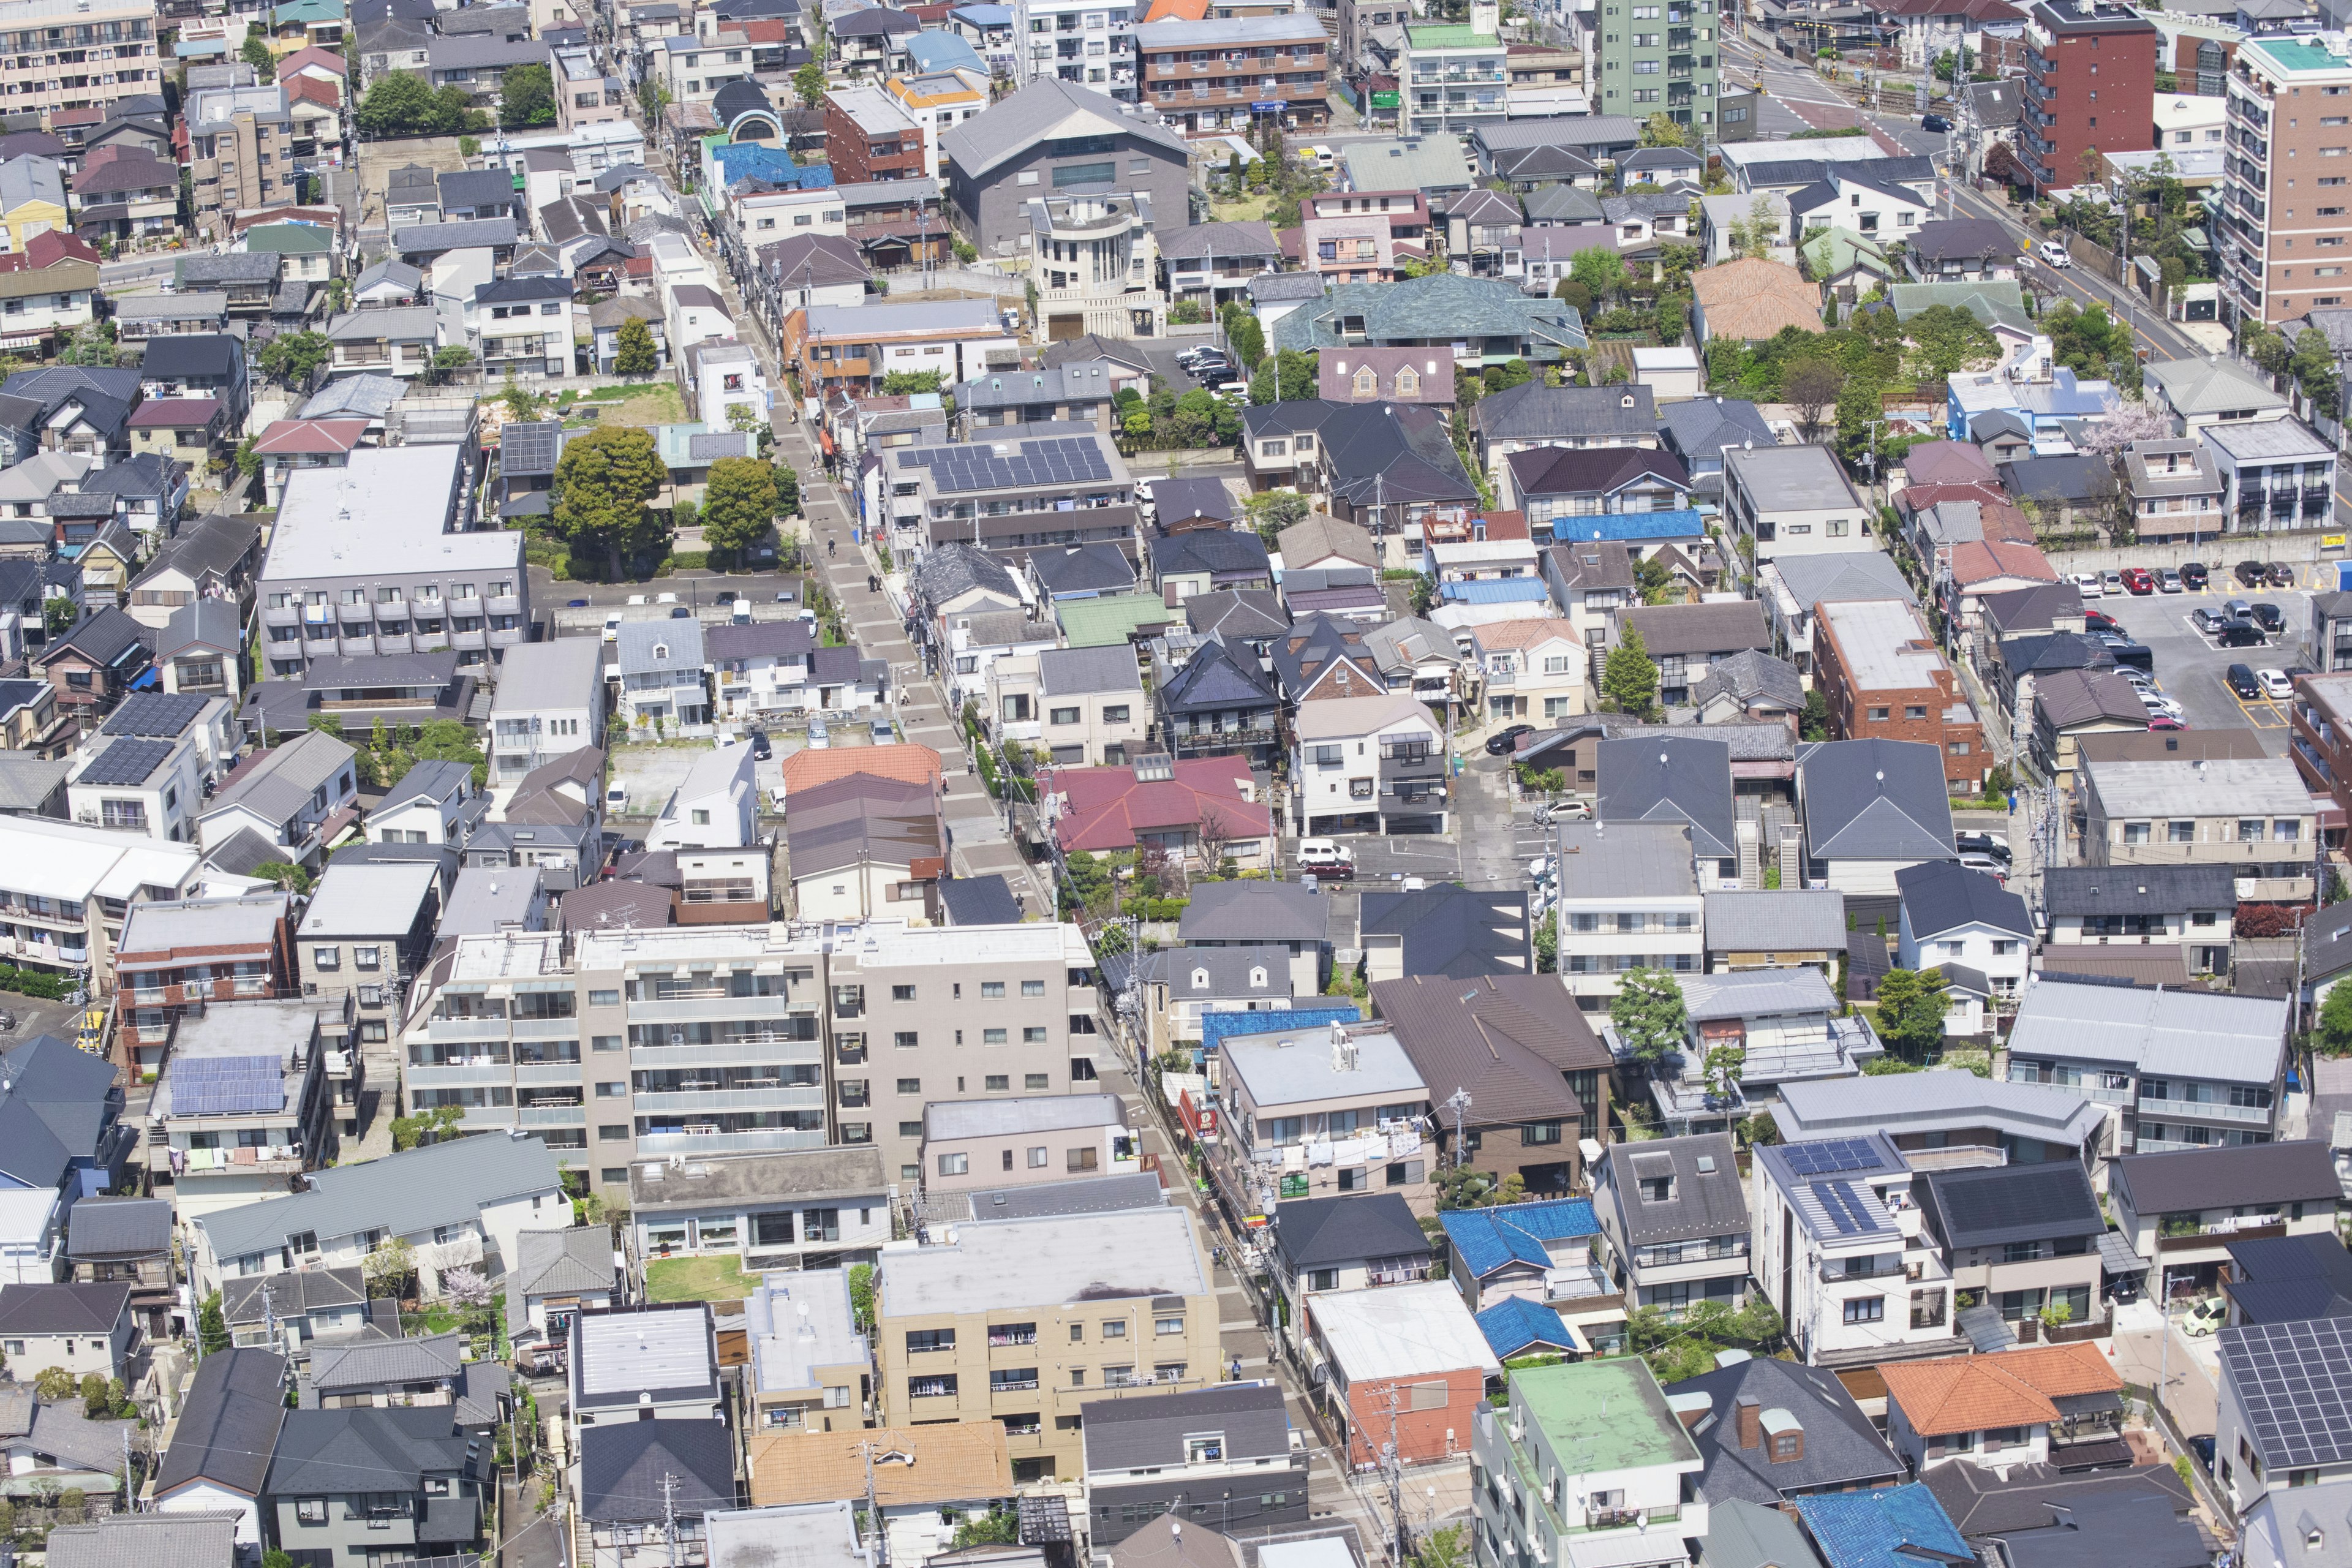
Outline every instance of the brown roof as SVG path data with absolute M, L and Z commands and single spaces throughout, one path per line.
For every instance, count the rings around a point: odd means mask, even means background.
M 645 882 L 614 879 L 593 883 L 562 896 L 559 910 L 560 924 L 566 931 L 662 928 L 675 924 L 674 897 L 667 888 Z
M 1960 543 L 1953 548 L 1949 567 L 1955 583 L 1964 590 L 1980 583 L 2012 577 L 2029 581 L 2055 582 L 2059 575 L 2039 549 L 2031 544 L 1989 541 Z
M 1772 643 L 1760 604 L 1750 599 L 1737 602 L 1632 607 L 1619 612 L 1620 626 L 1638 628 L 1650 656 L 1733 651 L 1747 648 L 1770 651 Z
M 1467 981 L 1443 976 L 1413 976 L 1374 984 L 1370 991 L 1376 1012 L 1387 1024 L 1426 1083 L 1469 1090 L 1476 1123 L 1541 1120 L 1544 1110 L 1563 1117 L 1581 1114 L 1562 1076 L 1569 1071 L 1609 1068 L 1612 1058 L 1554 975 L 1490 975 Z
M 860 773 L 908 783 L 937 784 L 942 775 L 939 752 L 919 743 L 903 742 L 887 746 L 843 747 L 800 751 L 782 760 L 782 779 L 788 797 L 797 792 Z
M 2215 727 L 2176 731 L 2091 733 L 2077 737 L 2077 754 L 2082 760 L 2097 762 L 2253 759 L 2267 755 L 2259 735 L 2251 730 L 2230 727 Z
M 1692 288 L 1710 336 L 1749 341 L 1767 340 L 1790 325 L 1810 332 L 1823 331 L 1820 286 L 1807 282 L 1794 267 L 1759 258 L 1745 258 L 1719 264 L 1693 275 Z
M 2165 984 L 2179 990 L 2191 983 L 2184 948 L 2177 943 L 2124 947 L 2090 945 L 2084 943 L 2047 943 L 2034 963 L 2037 972 L 2049 976 L 2079 975 L 2128 980 L 2137 984 Z
M 2058 1418 L 2054 1400 L 2067 1396 L 2120 1392 L 2123 1381 L 2094 1342 L 2023 1347 L 1997 1353 L 1881 1365 L 1891 1405 L 1900 1407 L 1912 1430 L 1932 1436 L 2048 1422 Z
M 749 1440 L 751 1502 L 753 1507 L 824 1501 L 864 1495 L 866 1489 L 866 1448 L 870 1443 L 876 1457 L 871 1471 L 875 1499 L 883 1507 L 937 1505 L 1013 1496 L 1013 1489 L 1005 1428 L 996 1420 L 982 1420 L 895 1428 L 754 1434 Z M 908 1456 L 904 1463 L 883 1456 Z
M 2035 701 L 2053 728 L 2062 729 L 2082 723 L 2107 721 L 2127 721 L 2145 731 L 2148 713 L 2129 681 L 2116 672 L 2072 669 L 2053 672 L 2040 679 L 2035 689 Z

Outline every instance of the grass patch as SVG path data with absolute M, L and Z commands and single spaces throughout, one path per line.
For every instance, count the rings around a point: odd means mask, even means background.
M 1244 198 L 1212 201 L 1212 222 L 1255 221 L 1264 219 L 1268 209 L 1276 198 L 1263 194 L 1254 194 Z
M 742 1276 L 740 1258 L 730 1256 L 661 1259 L 649 1262 L 646 1268 L 647 1300 L 657 1303 L 746 1299 L 751 1292 L 752 1283 Z
M 649 427 L 661 425 L 683 423 L 688 416 L 681 395 L 675 385 L 665 382 L 618 389 L 613 396 L 595 395 L 592 399 L 601 406 L 597 425 Z M 615 390 L 599 388 L 599 394 Z

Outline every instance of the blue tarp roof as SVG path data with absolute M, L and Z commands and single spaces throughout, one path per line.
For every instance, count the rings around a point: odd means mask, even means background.
M 1801 1496 L 1789 1500 L 1807 1527 L 1830 1568 L 1918 1568 L 1936 1552 L 1963 1563 L 1975 1556 L 1927 1486 L 1914 1483 L 1853 1492 Z
M 1697 509 L 1688 509 L 1666 511 L 1554 518 L 1549 527 L 1555 542 L 1600 540 L 1624 542 L 1628 541 L 1695 536 L 1704 532 L 1703 516 Z
M 1200 1016 L 1201 1036 L 1203 1052 L 1217 1048 L 1223 1037 L 1287 1029 L 1319 1029 L 1333 1022 L 1350 1023 L 1360 1021 L 1360 1010 L 1350 1004 L 1273 1010 L 1219 1009 L 1204 1011 Z
M 1542 580 L 1534 576 L 1442 583 L 1439 586 L 1441 597 L 1446 601 L 1476 605 L 1531 602 L 1540 602 L 1548 596 L 1548 591 Z
M 1475 1321 L 1497 1360 L 1507 1360 L 1539 1348 L 1572 1352 L 1580 1348 L 1571 1331 L 1555 1310 L 1522 1298 L 1510 1298 L 1475 1313 Z
M 961 67 L 986 74 L 987 67 L 970 42 L 957 34 L 930 30 L 916 34 L 906 40 L 904 45 L 916 74 L 932 73 Z
M 722 172 L 722 182 L 730 187 L 742 180 L 754 177 L 782 188 L 811 189 L 831 188 L 835 182 L 829 163 L 799 164 L 782 149 L 754 142 L 719 143 L 710 148 L 710 157 Z
M 1518 1204 L 1486 1209 L 1448 1211 L 1438 1217 L 1472 1276 L 1480 1279 L 1513 1260 L 1547 1268 L 1551 1261 L 1543 1243 L 1597 1234 L 1599 1230 L 1593 1205 L 1589 1199 L 1577 1198 Z

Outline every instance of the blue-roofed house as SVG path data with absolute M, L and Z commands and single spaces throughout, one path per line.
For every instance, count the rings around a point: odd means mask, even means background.
M 1588 1348 L 1582 1339 L 1553 1309 L 1526 1299 L 1513 1297 L 1475 1313 L 1475 1321 L 1498 1361 L 1546 1353 L 1572 1356 L 1587 1353 Z
M 1450 1210 L 1438 1216 L 1448 1239 L 1449 1275 L 1474 1312 L 1483 1313 L 1500 1303 L 1516 1299 L 1544 1307 L 1563 1318 L 1586 1348 L 1608 1352 L 1622 1343 L 1624 1313 L 1622 1291 L 1612 1286 L 1598 1257 L 1599 1221 L 1590 1198 L 1565 1198 L 1475 1209 Z
M 2122 404 L 2114 384 L 2103 380 L 2079 380 L 2072 368 L 2057 366 L 2048 382 L 2012 382 L 1999 371 L 1956 374 L 1949 379 L 1948 388 L 1948 424 L 1950 439 L 1974 441 L 1976 423 L 1997 414 L 2010 414 L 2027 426 L 2037 438 L 2063 437 L 2062 421 L 2105 418 L 2116 413 Z
M 1013 8 L 1008 5 L 977 4 L 958 6 L 949 13 L 948 24 L 957 34 L 973 44 L 985 58 L 992 75 L 1011 76 L 1017 58 Z
M 1703 542 L 1706 535 L 1704 514 L 1694 508 L 1668 511 L 1612 514 L 1586 517 L 1555 517 L 1551 522 L 1551 537 L 1556 542 L 1609 541 L 1626 543 L 1639 553 L 1649 553 L 1669 543 L 1683 547 L 1686 553 Z
M 803 163 L 795 161 L 785 149 L 759 142 L 732 142 L 715 135 L 701 143 L 706 189 L 726 190 L 749 178 L 782 189 L 830 189 L 836 184 L 829 163 Z
M 970 40 L 953 32 L 928 30 L 911 36 L 903 42 L 909 59 L 910 75 L 919 76 L 939 73 L 960 68 L 977 71 L 985 79 L 990 70 L 981 53 Z
M 1549 590 L 1541 578 L 1527 577 L 1443 582 L 1438 584 L 1439 597 L 1445 602 L 1481 605 L 1520 603 L 1539 604 L 1548 600 Z
M 1977 1556 L 1927 1485 L 1915 1483 L 1855 1491 L 1800 1496 L 1788 1500 L 1829 1568 L 1920 1568 L 1930 1563 L 1974 1563 Z
M 1199 1019 L 1202 1034 L 1200 1056 L 1203 1061 L 1229 1036 L 1265 1033 L 1267 1017 L 1264 1011 L 1216 1009 L 1202 1011 Z M 1361 1019 L 1360 1010 L 1351 1004 L 1325 1006 L 1293 1007 L 1283 1014 L 1282 1025 L 1303 1032 L 1325 1028 L 1331 1023 L 1355 1023 Z

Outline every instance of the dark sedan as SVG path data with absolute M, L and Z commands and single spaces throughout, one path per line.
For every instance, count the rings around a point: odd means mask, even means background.
M 1509 726 L 1490 737 L 1486 743 L 1485 750 L 1489 756 L 1507 756 L 1513 753 L 1520 738 L 1535 731 L 1535 725 L 1522 723 Z
M 2240 562 L 2234 568 L 2232 573 L 2241 585 L 2247 587 L 2255 587 L 2263 585 L 2266 578 L 2268 568 L 2266 563 L 2259 561 L 2247 560 Z

